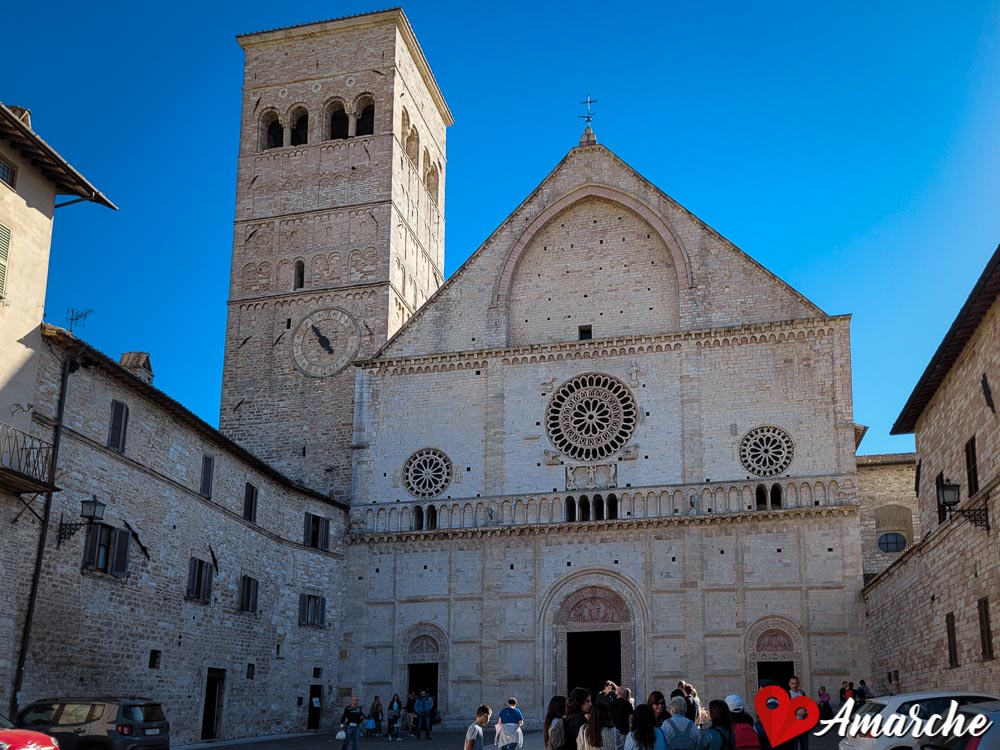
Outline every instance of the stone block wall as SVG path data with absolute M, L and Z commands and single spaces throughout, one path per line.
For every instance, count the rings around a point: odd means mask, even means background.
M 897 533 L 906 538 L 907 547 L 917 544 L 922 537 L 920 529 L 917 499 L 914 489 L 916 462 L 916 453 L 868 455 L 858 457 L 858 499 L 862 507 L 860 516 L 865 575 L 867 580 L 886 569 L 905 550 L 885 551 L 879 548 L 879 540 L 884 534 Z
M 208 669 L 226 670 L 218 738 L 233 738 L 305 730 L 311 685 L 322 686 L 322 727 L 330 727 L 340 719 L 332 707 L 338 688 L 337 644 L 344 619 L 343 539 L 346 519 L 343 507 L 294 485 L 241 450 L 179 406 L 64 334 L 54 335 L 55 347 L 43 350 L 35 421 L 41 431 L 53 429 L 62 356 L 73 356 L 82 366 L 70 376 L 57 479 L 62 491 L 55 496 L 21 704 L 45 696 L 92 694 L 139 694 L 161 701 L 172 725 L 172 742 L 180 745 L 200 740 Z M 127 575 L 117 576 L 84 568 L 85 531 L 57 545 L 59 520 L 79 521 L 80 501 L 93 495 L 107 504 L 103 523 L 130 532 Z M 188 578 L 191 558 L 203 559 L 215 573 L 208 603 L 189 597 Z M 112 398 L 128 405 L 129 413 L 124 453 L 107 448 Z M 329 519 L 329 552 L 303 544 L 306 513 Z M 299 625 L 300 594 L 326 598 L 325 627 Z M 241 612 L 240 587 L 243 575 L 258 579 L 258 612 Z M 207 455 L 215 459 L 211 497 L 200 495 L 202 460 Z M 258 488 L 255 522 L 243 518 L 247 482 Z M 20 577 L 30 579 L 30 555 L 25 556 Z

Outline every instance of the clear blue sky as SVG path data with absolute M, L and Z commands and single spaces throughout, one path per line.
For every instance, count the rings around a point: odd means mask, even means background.
M 577 142 L 582 126 L 578 101 L 590 94 L 599 100 L 594 126 L 600 140 L 651 181 L 831 314 L 852 313 L 855 420 L 871 426 L 862 453 L 912 450 L 912 438 L 887 435 L 896 416 L 1000 238 L 1000 2 L 636 2 L 621 5 L 585 1 L 558 3 L 415 2 L 404 6 L 457 122 L 448 132 L 446 270 L 449 276 Z M 150 350 L 158 386 L 212 423 L 217 423 L 232 234 L 243 59 L 234 35 L 382 8 L 361 2 L 262 2 L 84 3 L 60 1 L 42 6 L 14 2 L 3 10 L 5 59 L 0 79 L 0 101 L 30 107 L 37 131 L 122 208 L 118 213 L 88 204 L 57 211 L 46 310 L 48 322 L 64 326 L 67 307 L 94 309 L 80 335 L 114 357 L 127 350 Z

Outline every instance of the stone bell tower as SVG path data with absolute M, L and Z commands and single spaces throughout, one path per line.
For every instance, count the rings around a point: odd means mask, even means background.
M 403 11 L 395 9 L 237 37 L 246 57 L 220 425 L 222 432 L 287 475 L 312 488 L 346 500 L 351 486 L 351 447 L 355 375 L 351 362 L 374 353 L 443 282 L 445 136 L 452 117 Z

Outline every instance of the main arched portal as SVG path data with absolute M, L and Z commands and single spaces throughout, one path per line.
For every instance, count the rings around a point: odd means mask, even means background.
M 637 653 L 637 644 L 641 644 L 645 627 L 641 599 L 630 581 L 606 574 L 587 572 L 565 579 L 555 586 L 545 598 L 542 614 L 545 643 L 543 653 L 551 657 L 544 660 L 545 694 L 565 694 L 574 687 L 583 687 L 597 691 L 607 679 L 635 688 L 642 679 L 644 653 Z

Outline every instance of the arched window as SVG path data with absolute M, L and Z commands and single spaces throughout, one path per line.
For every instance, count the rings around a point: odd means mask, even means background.
M 295 146 L 306 145 L 308 142 L 308 113 L 305 109 L 299 108 L 293 112 L 290 120 L 291 122 L 290 145 Z
M 419 531 L 424 529 L 424 518 L 423 509 L 419 506 L 415 506 L 413 517 L 413 530 Z
M 269 111 L 262 116 L 261 123 L 261 131 L 260 150 L 266 150 L 274 148 L 281 148 L 284 144 L 284 129 L 281 123 L 277 112 Z
M 586 522 L 591 520 L 591 515 L 590 500 L 585 496 L 581 496 L 579 503 L 579 512 L 578 516 L 580 521 Z
M 303 260 L 297 260 L 294 265 L 294 271 L 293 290 L 303 289 L 304 285 L 304 276 L 305 266 Z
M 329 133 L 329 139 L 334 140 L 349 138 L 349 119 L 343 103 L 338 101 L 329 104 L 328 113 L 328 120 L 330 128 Z
M 435 506 L 428 506 L 426 514 L 426 526 L 428 530 L 437 530 L 437 514 Z
M 782 508 L 782 488 L 780 484 L 776 483 L 772 485 L 770 492 L 771 508 L 776 509 Z
M 431 198 L 435 205 L 438 205 L 439 201 L 439 176 L 436 166 L 431 166 L 426 173 L 425 182 L 426 187 Z
M 762 483 L 756 487 L 755 496 L 756 494 L 756 510 L 766 510 L 768 506 L 768 496 L 767 489 Z
M 401 128 L 400 132 L 401 134 L 400 141 L 405 143 L 405 141 L 410 131 L 411 123 L 408 112 L 404 106 L 401 110 Z
M 375 113 L 375 107 L 373 99 L 369 96 L 364 96 L 359 99 L 356 105 L 357 121 L 355 132 L 356 136 L 365 136 L 374 134 Z
M 606 500 L 606 518 L 609 520 L 614 520 L 618 518 L 618 500 L 615 494 L 610 494 Z
M 567 497 L 565 501 L 565 521 L 570 522 L 576 521 L 576 505 L 573 497 Z
M 604 507 L 603 498 L 599 495 L 595 495 L 593 499 L 593 514 L 594 520 L 604 520 L 605 515 L 604 512 Z
M 406 153 L 410 160 L 413 162 L 414 166 L 418 166 L 420 142 L 419 135 L 417 129 L 413 126 L 406 137 L 405 146 Z

